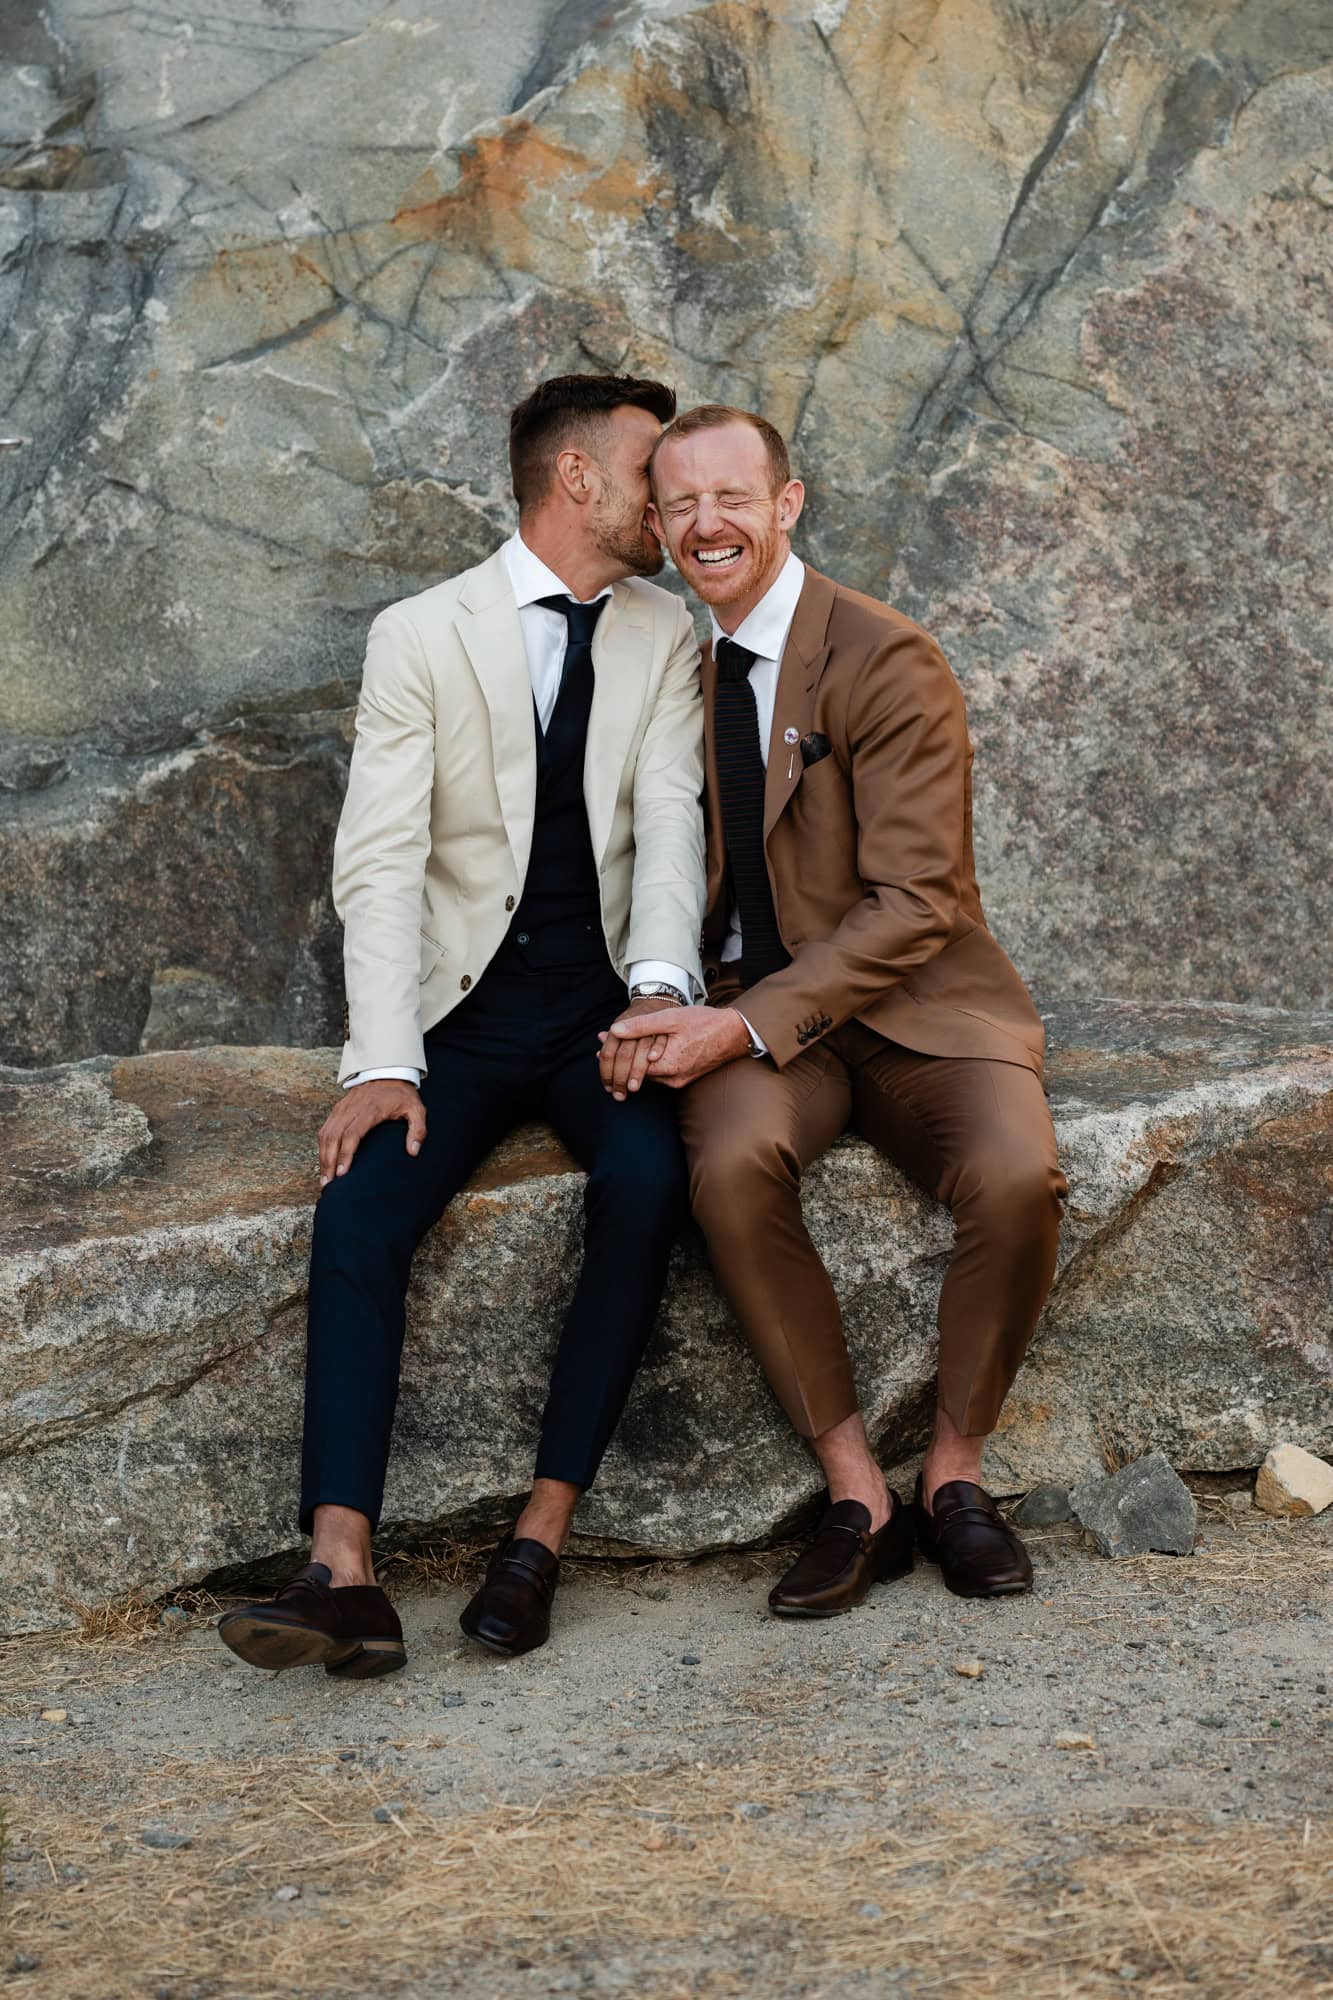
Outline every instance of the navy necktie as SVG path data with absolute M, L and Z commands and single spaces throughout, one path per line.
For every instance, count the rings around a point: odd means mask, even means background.
M 757 708 L 748 673 L 758 655 L 724 637 L 716 642 L 717 681 L 714 708 L 714 737 L 725 846 L 741 931 L 743 977 L 747 986 L 792 962 L 779 932 L 765 854 L 763 833 L 765 770 L 760 746 Z
M 567 640 L 558 695 L 540 745 L 547 761 L 554 765 L 570 755 L 580 755 L 592 706 L 595 679 L 592 658 L 592 641 L 599 616 L 609 599 L 605 596 L 584 604 L 567 595 L 557 594 L 536 600 L 544 607 L 559 613 L 567 622 Z

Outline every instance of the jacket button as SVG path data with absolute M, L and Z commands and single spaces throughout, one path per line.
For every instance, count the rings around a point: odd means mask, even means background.
M 461 989 L 465 991 L 469 989 L 472 983 L 471 976 L 466 974 L 461 977 L 460 983 Z
M 504 907 L 507 912 L 512 912 L 516 906 L 516 898 L 511 895 L 506 898 Z

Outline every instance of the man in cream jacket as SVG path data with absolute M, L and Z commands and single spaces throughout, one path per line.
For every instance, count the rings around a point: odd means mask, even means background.
M 340 1076 L 343 1094 L 319 1134 L 321 1185 L 312 1243 L 301 1528 L 312 1535 L 311 1563 L 271 1601 L 228 1614 L 219 1631 L 239 1657 L 265 1669 L 320 1662 L 340 1677 L 367 1678 L 404 1664 L 401 1628 L 371 1569 L 371 1535 L 380 1515 L 404 1330 L 404 1303 L 414 1248 L 495 1143 L 523 1118 L 545 1117 L 588 1171 L 583 1267 L 561 1332 L 539 1442 L 532 1494 L 461 1621 L 467 1634 L 498 1652 L 516 1655 L 544 1642 L 569 1521 L 617 1423 L 656 1315 L 672 1241 L 688 1204 L 673 1092 L 641 1089 L 653 1041 L 626 1044 L 603 1082 L 597 1040 L 618 1017 L 686 1005 L 703 992 L 698 952 L 703 908 L 702 717 L 695 633 L 682 605 L 645 579 L 661 570 L 663 554 L 645 519 L 649 453 L 676 404 L 669 388 L 635 378 L 574 376 L 544 382 L 510 417 L 510 454 L 520 529 L 485 563 L 380 613 L 370 631 L 347 796 L 334 849 L 334 900 L 344 924 L 348 1029 Z

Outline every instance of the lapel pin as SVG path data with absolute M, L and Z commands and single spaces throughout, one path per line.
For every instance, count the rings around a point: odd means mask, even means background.
M 794 746 L 799 742 L 799 731 L 793 726 L 788 726 L 783 732 L 783 740 L 788 746 Z M 788 765 L 787 778 L 789 782 L 794 775 L 795 761 L 795 751 L 792 747 Z

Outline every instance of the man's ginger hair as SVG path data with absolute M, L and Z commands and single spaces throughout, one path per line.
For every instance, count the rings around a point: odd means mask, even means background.
M 707 430 L 717 429 L 736 423 L 745 424 L 757 431 L 764 443 L 768 459 L 773 492 L 779 492 L 790 480 L 792 476 L 787 445 L 779 431 L 761 415 L 732 406 L 716 405 L 701 405 L 680 414 L 664 428 L 654 446 L 649 467 L 651 477 L 659 454 L 666 445 Z

